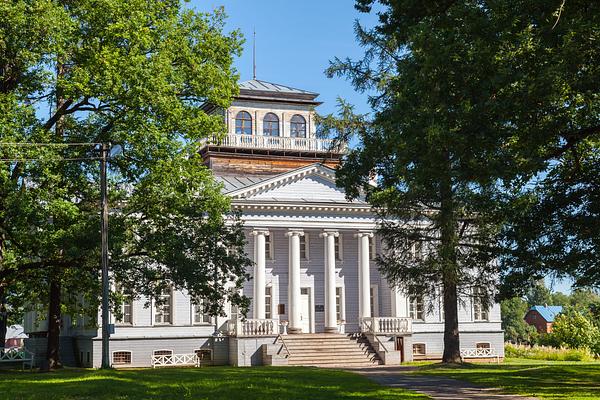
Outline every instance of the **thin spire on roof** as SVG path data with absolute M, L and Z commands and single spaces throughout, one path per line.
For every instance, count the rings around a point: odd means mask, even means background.
M 253 38 L 253 79 L 256 80 L 256 32 L 254 27 Z

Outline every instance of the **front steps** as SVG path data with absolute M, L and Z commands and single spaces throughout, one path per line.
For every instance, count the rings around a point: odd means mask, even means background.
M 366 339 L 361 336 L 349 336 L 341 334 L 332 334 L 318 333 L 316 334 L 301 334 L 280 336 L 277 343 L 281 344 L 285 343 L 290 354 L 288 358 L 288 365 L 299 366 L 340 367 L 367 367 L 379 365 L 381 361 Z

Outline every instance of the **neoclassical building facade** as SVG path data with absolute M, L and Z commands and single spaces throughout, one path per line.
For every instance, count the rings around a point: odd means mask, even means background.
M 320 104 L 317 93 L 257 80 L 240 83 L 240 93 L 228 110 L 220 110 L 208 104 L 203 107 L 207 112 L 223 114 L 228 133 L 222 138 L 207 141 L 200 149 L 203 159 L 241 214 L 248 240 L 246 250 L 254 263 L 243 293 L 252 299 L 249 314 L 244 318 L 235 307 L 229 307 L 226 317 L 204 315 L 201 306 L 183 291 L 164 292 L 165 305 L 158 307 L 144 298 L 123 305 L 121 320 L 114 320 L 115 328 L 110 341 L 113 366 L 148 366 L 161 357 L 173 357 L 178 354 L 197 354 L 205 364 L 359 366 L 399 363 L 416 359 L 437 359 L 442 355 L 444 322 L 440 299 L 409 298 L 390 286 L 378 270 L 374 259 L 381 250 L 376 217 L 364 199 L 348 201 L 343 190 L 335 185 L 335 169 L 344 154 L 344 147 L 316 136 L 314 109 Z M 495 354 L 503 358 L 503 335 L 498 304 L 486 310 L 474 298 L 464 298 L 459 307 L 461 347 L 467 354 Z M 100 366 L 100 331 L 76 321 L 64 329 L 65 342 L 71 343 L 72 352 L 65 352 L 70 363 L 82 366 Z M 44 327 L 31 321 L 25 324 L 30 333 L 42 332 Z

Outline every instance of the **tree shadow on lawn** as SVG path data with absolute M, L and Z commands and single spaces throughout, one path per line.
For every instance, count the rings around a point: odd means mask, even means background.
M 212 367 L 206 368 L 136 369 L 107 371 L 87 370 L 67 370 L 45 374 L 22 372 L 0 373 L 0 399 L 21 400 L 45 400 L 128 399 L 241 399 L 247 400 L 258 399 L 362 399 L 366 400 L 385 399 L 425 399 L 426 397 L 408 391 L 383 387 L 355 374 L 337 370 L 310 368 L 271 368 L 267 367 L 245 368 Z
M 440 364 L 433 364 L 420 367 L 413 373 L 417 374 L 440 375 L 458 379 L 464 380 L 484 386 L 501 388 L 513 393 L 534 396 L 554 398 L 585 399 L 600 399 L 600 363 L 564 362 L 538 362 L 531 360 L 497 365 L 485 364 L 467 364 L 459 366 L 452 366 Z

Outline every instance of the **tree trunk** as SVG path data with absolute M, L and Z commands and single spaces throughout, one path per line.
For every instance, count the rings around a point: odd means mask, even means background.
M 53 267 L 50 280 L 49 295 L 47 347 L 47 361 L 46 370 L 54 370 L 62 367 L 59 355 L 60 325 L 61 327 L 61 283 L 60 281 L 58 267 Z
M 456 218 L 456 213 L 452 185 L 450 163 L 448 162 L 448 168 L 441 180 L 440 185 L 440 193 L 441 197 L 440 206 L 440 239 L 441 243 L 442 279 L 444 302 L 445 323 L 444 332 L 444 350 L 442 358 L 442 362 L 447 363 L 461 363 L 459 331 L 458 326 L 458 297 L 457 292 L 458 276 L 457 253 L 458 238 Z M 445 157 L 449 160 L 448 152 Z
M 7 329 L 8 323 L 8 314 L 6 304 L 5 291 L 5 287 L 0 283 L 0 352 L 4 350 L 5 346 Z

